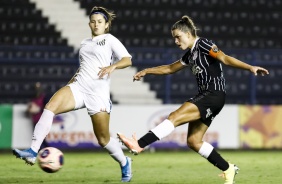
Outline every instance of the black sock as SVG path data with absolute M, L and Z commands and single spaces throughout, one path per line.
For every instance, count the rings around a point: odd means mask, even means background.
M 138 143 L 141 148 L 143 148 L 152 143 L 160 139 L 152 132 L 150 130 L 149 132 L 138 140 Z
M 215 150 L 214 148 L 211 153 L 207 159 L 207 160 L 215 166 L 219 168 L 220 170 L 225 171 L 229 168 L 229 166 L 228 162 L 223 159 Z

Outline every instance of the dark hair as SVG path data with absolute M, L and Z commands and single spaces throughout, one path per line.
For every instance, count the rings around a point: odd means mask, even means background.
M 182 17 L 181 20 L 177 21 L 172 27 L 171 30 L 179 29 L 180 30 L 183 32 L 189 32 L 193 35 L 192 36 L 196 37 L 197 36 L 197 32 L 198 28 L 194 25 L 194 23 L 190 17 L 186 15 Z
M 91 16 L 94 14 L 101 14 L 104 18 L 107 23 L 109 23 L 109 27 L 104 31 L 109 32 L 111 26 L 111 22 L 113 21 L 116 16 L 113 12 L 114 11 L 107 10 L 106 8 L 102 7 L 100 7 L 94 6 L 90 12 L 89 16 L 89 20 L 91 20 Z

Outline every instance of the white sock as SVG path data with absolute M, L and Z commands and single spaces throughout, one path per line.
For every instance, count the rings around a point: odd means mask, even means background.
M 170 120 L 166 119 L 164 121 L 150 131 L 153 132 L 159 139 L 160 140 L 170 134 L 175 128 L 173 124 Z
M 214 148 L 212 145 L 206 142 L 203 142 L 203 143 L 198 153 L 203 157 L 206 158 L 208 158 Z
M 108 143 L 104 148 L 108 151 L 111 157 L 115 160 L 120 163 L 121 166 L 125 166 L 127 161 L 122 149 L 121 148 L 118 141 L 115 139 L 111 137 L 110 136 L 110 141 Z
M 52 111 L 45 109 L 44 110 L 38 122 L 35 127 L 33 134 L 31 145 L 31 149 L 35 152 L 37 153 L 38 152 L 43 141 L 49 132 L 50 132 L 53 120 L 53 119 L 55 115 Z

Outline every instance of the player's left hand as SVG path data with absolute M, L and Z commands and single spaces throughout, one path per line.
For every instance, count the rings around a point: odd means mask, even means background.
M 100 69 L 100 71 L 98 73 L 99 79 L 103 78 L 105 75 L 109 75 L 107 76 L 110 77 L 110 75 L 114 70 L 115 69 L 114 65 L 110 65 L 112 66 L 103 67 L 99 67 Z
M 256 66 L 252 66 L 250 70 L 253 74 L 254 73 L 255 76 L 259 75 L 258 74 L 262 76 L 267 75 L 269 74 L 268 70 L 267 70 L 264 68 Z

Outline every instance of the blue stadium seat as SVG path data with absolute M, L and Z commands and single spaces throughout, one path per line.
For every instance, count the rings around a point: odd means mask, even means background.
M 185 52 L 177 49 L 170 31 L 171 26 L 184 15 L 189 15 L 200 29 L 198 32 L 199 36 L 211 39 L 226 53 L 248 63 L 265 66 L 270 69 L 271 74 L 264 78 L 258 77 L 255 83 L 256 103 L 274 103 L 281 102 L 279 94 L 282 94 L 281 84 L 279 80 L 282 76 L 280 71 L 282 56 L 281 51 L 282 45 L 281 18 L 281 1 L 270 1 L 266 0 L 254 1 L 239 1 L 233 0 L 225 1 L 215 0 L 211 1 L 161 0 L 154 1 L 150 0 L 96 0 L 95 5 L 104 6 L 115 11 L 117 17 L 112 28 L 112 33 L 121 40 L 133 56 L 133 65 L 139 69 L 170 63 L 179 59 Z M 18 94 L 10 97 L 1 98 L 0 103 L 4 101 L 15 102 L 24 102 L 30 94 L 29 88 L 36 78 L 48 83 L 51 93 L 67 82 L 77 69 L 78 53 L 74 53 L 73 48 L 67 46 L 67 41 L 61 37 L 60 33 L 56 31 L 54 25 L 50 25 L 47 18 L 42 16 L 42 12 L 36 9 L 34 4 L 27 0 L 0 0 L 0 35 L 0 45 L 1 79 L 0 83 L 1 95 L 4 88 L 6 94 L 13 94 L 8 90 L 26 90 L 23 96 Z M 167 96 L 166 89 L 171 95 L 170 103 L 181 103 L 197 89 L 195 83 L 191 82 L 194 78 L 189 71 L 185 70 L 178 73 L 169 78 L 165 77 L 152 77 L 147 80 L 153 90 L 157 91 L 158 97 L 164 100 Z M 227 84 L 227 103 L 250 103 L 250 94 L 248 88 L 254 81 L 249 72 L 224 67 Z M 80 3 L 81 7 L 88 13 L 94 5 L 92 0 L 74 0 Z M 271 99 L 269 95 L 277 96 L 276 101 Z M 48 81 L 59 81 L 55 85 Z M 28 83 L 25 88 L 21 83 Z M 187 12 L 187 7 L 194 7 L 190 8 Z M 13 88 L 11 84 L 18 87 Z

